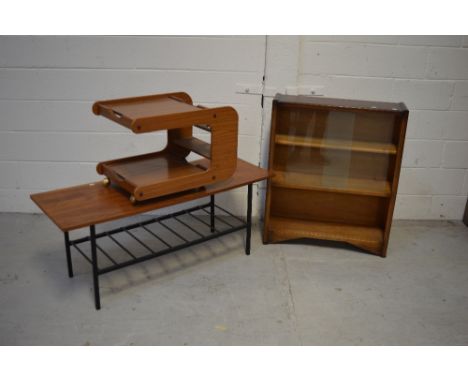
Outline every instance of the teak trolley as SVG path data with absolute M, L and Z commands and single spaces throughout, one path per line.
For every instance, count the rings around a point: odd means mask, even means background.
M 237 144 L 238 114 L 232 107 L 207 108 L 202 106 L 194 106 L 189 94 L 182 92 L 127 98 L 96 102 L 93 106 L 93 112 L 97 115 L 101 115 L 131 130 L 136 134 L 167 130 L 167 147 L 161 151 L 142 155 L 102 162 L 97 165 L 97 172 L 107 177 L 106 182 L 111 181 L 130 193 L 130 201 L 135 202 L 203 186 L 229 178 L 234 173 L 237 162 Z M 211 133 L 211 145 L 193 136 L 193 126 Z M 202 163 L 192 163 L 185 160 L 191 151 L 209 160 Z
M 273 107 L 269 165 L 273 177 L 268 181 L 263 242 L 268 243 L 300 238 L 312 238 L 346 242 L 375 254 L 385 257 L 390 231 L 400 171 L 408 112 L 404 103 L 393 103 L 296 96 L 276 96 Z

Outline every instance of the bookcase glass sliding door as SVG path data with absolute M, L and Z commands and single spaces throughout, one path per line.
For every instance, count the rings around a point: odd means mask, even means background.
M 390 173 L 396 151 L 396 145 L 394 128 L 396 119 L 393 114 L 319 110 L 280 108 L 278 112 L 278 122 L 275 146 L 274 170 L 279 173 L 275 182 L 288 186 L 316 190 L 322 189 L 336 192 L 373 194 L 387 197 L 390 193 Z

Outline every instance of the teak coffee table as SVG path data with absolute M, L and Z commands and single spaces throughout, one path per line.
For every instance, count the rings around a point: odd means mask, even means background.
M 268 171 L 237 158 L 235 171 L 229 179 L 194 189 L 139 202 L 135 204 L 130 203 L 126 192 L 115 185 L 106 185 L 101 181 L 31 195 L 31 198 L 39 207 L 64 233 L 67 265 L 69 277 L 73 277 L 72 248 L 86 259 L 92 266 L 95 307 L 100 310 L 99 276 L 103 274 L 151 259 L 237 231 L 246 229 L 245 254 L 250 254 L 252 202 L 252 184 L 268 178 Z M 143 213 L 210 196 L 210 202 L 194 207 L 114 229 L 97 233 L 95 225 Z M 248 186 L 247 215 L 245 220 L 241 219 L 225 209 L 215 205 L 215 194 L 244 186 Z M 115 236 L 122 233 L 147 252 L 143 255 L 136 255 Z M 126 254 L 125 260 L 119 261 L 112 257 L 112 253 L 99 244 L 100 239 L 110 240 L 121 253 Z M 90 235 L 71 240 L 68 232 L 85 227 L 90 227 Z M 155 231 L 155 227 L 164 230 L 178 240 L 177 244 L 170 243 Z M 171 220 L 192 233 L 191 238 L 185 237 L 182 232 L 171 227 Z M 151 237 L 151 241 L 144 241 L 134 232 L 141 228 Z M 202 230 L 190 224 L 188 218 L 198 222 L 207 229 Z M 206 158 L 192 163 L 204 167 L 208 166 Z M 151 246 L 156 242 L 163 245 L 164 249 L 155 251 Z M 100 265 L 100 260 L 106 260 L 110 265 L 104 266 Z M 222 212 L 222 217 L 215 213 L 216 209 Z M 83 244 L 90 242 L 90 246 L 86 248 Z

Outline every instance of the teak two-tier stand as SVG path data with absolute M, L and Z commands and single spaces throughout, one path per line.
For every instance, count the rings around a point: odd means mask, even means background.
M 98 173 L 105 175 L 109 180 L 129 192 L 132 202 L 141 201 L 177 192 L 204 186 L 229 178 L 235 172 L 237 161 L 237 139 L 238 119 L 237 112 L 231 107 L 208 108 L 193 105 L 190 96 L 183 92 L 178 92 L 140 97 L 128 98 L 96 102 L 93 106 L 94 113 L 108 118 L 138 134 L 163 130 L 167 130 L 167 146 L 162 151 L 103 162 L 97 165 Z M 193 126 L 211 133 L 211 145 L 193 136 Z M 188 162 L 187 158 L 191 151 L 209 160 L 205 164 Z

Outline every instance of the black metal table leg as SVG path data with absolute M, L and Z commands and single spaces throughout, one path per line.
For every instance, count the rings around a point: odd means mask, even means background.
M 210 224 L 211 232 L 215 232 L 215 197 L 216 196 L 212 195 L 210 197 Z
M 235 232 L 246 230 L 245 254 L 249 255 L 251 247 L 252 207 L 253 189 L 253 184 L 248 184 L 248 199 L 246 220 L 241 218 L 219 206 L 215 206 L 215 196 L 210 196 L 210 202 L 173 213 L 124 226 L 107 231 L 96 233 L 95 225 L 89 225 L 90 231 L 89 236 L 71 240 L 68 232 L 65 232 L 65 241 L 67 257 L 67 263 L 70 277 L 73 276 L 73 271 L 70 253 L 72 247 L 88 261 L 92 267 L 93 284 L 95 304 L 97 310 L 101 309 L 99 282 L 100 275 L 110 272 L 154 258 L 161 256 Z M 98 243 L 99 239 L 105 237 L 109 238 L 122 250 L 130 256 L 118 262 Z M 113 236 L 124 232 L 149 251 L 143 255 L 134 255 L 129 248 Z M 155 251 L 130 231 L 142 228 L 165 245 L 163 249 Z M 171 232 L 183 241 L 176 245 L 172 245 L 160 238 L 152 229 L 145 227 L 153 224 L 158 224 Z M 179 224 L 185 226 L 198 235 L 196 238 L 186 238 L 180 233 L 164 222 L 171 219 Z M 210 234 L 205 234 L 189 225 L 184 219 L 190 216 L 212 230 Z M 106 266 L 99 267 L 97 255 L 99 251 L 113 264 Z M 202 211 L 210 216 L 210 223 L 194 214 L 195 211 Z M 89 241 L 91 248 L 91 254 L 81 249 L 79 245 Z M 216 208 L 224 212 L 231 219 L 224 219 L 215 214 Z M 219 219 L 222 224 L 215 227 L 215 219 Z
M 90 237 L 91 249 L 92 259 L 93 281 L 93 285 L 95 301 L 95 306 L 98 311 L 101 308 L 100 299 L 98 272 L 97 254 L 96 247 L 96 238 L 95 227 L 93 224 L 90 228 Z
M 73 268 L 72 263 L 70 246 L 69 233 L 67 232 L 64 233 L 66 252 L 66 256 L 68 272 L 69 277 L 72 278 L 73 276 Z
M 251 230 L 252 210 L 252 183 L 248 185 L 248 190 L 247 213 L 246 236 L 245 251 L 246 255 L 250 255 L 251 237 Z

